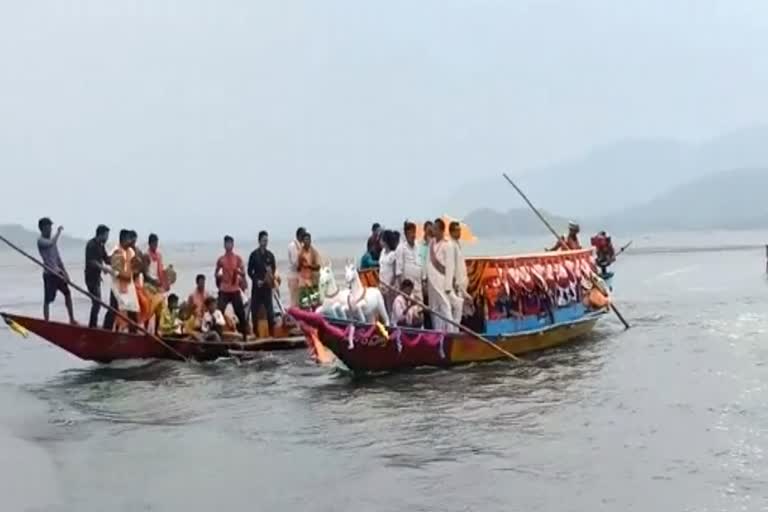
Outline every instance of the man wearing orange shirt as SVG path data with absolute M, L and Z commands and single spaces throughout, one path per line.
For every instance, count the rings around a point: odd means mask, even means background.
M 219 290 L 218 301 L 218 307 L 221 312 L 225 311 L 227 305 L 231 304 L 238 320 L 238 328 L 243 336 L 243 340 L 247 339 L 248 328 L 241 291 L 248 289 L 245 277 L 245 268 L 242 258 L 234 252 L 234 239 L 230 236 L 225 236 L 224 241 L 225 254 L 218 259 L 215 271 L 216 283 Z

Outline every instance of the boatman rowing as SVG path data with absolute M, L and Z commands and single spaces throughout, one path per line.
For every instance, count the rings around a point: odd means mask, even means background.
M 578 236 L 580 232 L 580 226 L 572 221 L 568 224 L 569 231 L 567 235 L 561 237 L 551 251 L 566 250 L 576 250 L 581 249 L 581 245 Z

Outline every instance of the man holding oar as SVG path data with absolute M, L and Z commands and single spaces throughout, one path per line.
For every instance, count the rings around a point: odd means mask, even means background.
M 73 312 L 73 306 L 71 293 L 67 284 L 69 277 L 65 269 L 58 250 L 58 241 L 63 230 L 62 225 L 57 228 L 56 234 L 52 236 L 52 230 L 53 222 L 47 217 L 39 220 L 38 226 L 41 234 L 37 242 L 38 249 L 42 260 L 46 267 L 43 274 L 44 288 L 44 304 L 43 311 L 45 320 L 49 322 L 50 310 L 50 304 L 54 302 L 58 291 L 64 296 L 70 324 L 77 325 Z

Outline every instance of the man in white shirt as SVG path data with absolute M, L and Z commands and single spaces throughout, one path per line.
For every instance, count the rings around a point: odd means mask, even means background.
M 405 238 L 399 245 L 396 251 L 395 277 L 398 285 L 408 278 L 413 284 L 413 297 L 419 301 L 423 301 L 423 281 L 425 278 L 425 271 L 420 258 L 419 249 L 416 242 L 416 225 L 411 222 L 405 222 L 404 227 Z
M 449 224 L 449 233 L 450 237 L 449 244 L 449 256 L 454 262 L 454 278 L 453 287 L 454 293 L 451 298 L 451 308 L 453 321 L 460 324 L 462 320 L 463 316 L 465 301 L 470 297 L 468 291 L 468 277 L 465 260 L 460 243 L 461 231 L 461 227 L 459 222 L 454 221 Z
M 306 232 L 305 227 L 299 227 L 296 232 L 296 238 L 289 244 L 288 253 L 289 268 L 287 278 L 289 293 L 291 307 L 299 307 L 299 256 L 302 246 L 302 241 Z
M 399 294 L 394 298 L 391 319 L 392 325 L 417 328 L 422 326 L 422 312 L 421 308 L 408 299 L 413 297 L 414 284 L 408 279 L 404 279 L 401 284 L 400 290 L 403 294 Z
M 427 289 L 430 309 L 439 315 L 432 315 L 432 321 L 433 329 L 439 331 L 454 332 L 458 330 L 441 317 L 452 319 L 452 302 L 455 265 L 455 260 L 449 256 L 449 242 L 445 240 L 445 225 L 442 219 L 437 219 L 433 226 L 433 236 L 428 253 L 426 273 L 427 279 Z

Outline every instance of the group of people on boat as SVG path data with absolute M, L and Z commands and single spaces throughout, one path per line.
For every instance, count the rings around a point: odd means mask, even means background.
M 416 225 L 408 221 L 404 223 L 402 239 L 399 231 L 386 230 L 378 223 L 373 224 L 360 265 L 361 269 L 378 268 L 379 280 L 393 324 L 407 326 L 432 328 L 448 332 L 455 331 L 463 320 L 474 313 L 475 304 L 468 290 L 467 266 L 461 241 L 462 231 L 459 221 L 450 221 L 447 226 L 442 218 L 424 222 L 422 240 L 416 240 Z M 615 252 L 609 235 L 603 231 L 591 239 L 596 250 L 598 265 L 604 269 L 615 261 Z M 569 251 L 582 249 L 579 224 L 570 221 L 567 234 L 563 235 L 549 251 Z M 424 311 L 420 304 L 428 304 L 428 311 Z
M 187 335 L 219 340 L 226 331 L 238 332 L 245 340 L 255 330 L 258 313 L 263 310 L 270 335 L 274 335 L 276 319 L 275 300 L 279 301 L 280 277 L 275 256 L 268 248 L 269 234 L 264 230 L 258 234 L 258 246 L 249 256 L 247 264 L 235 250 L 235 240 L 230 236 L 224 237 L 224 252 L 216 262 L 214 273 L 217 296 L 208 293 L 205 274 L 196 275 L 194 289 L 185 302 L 171 291 L 177 277 L 172 265 L 166 266 L 159 248 L 159 237 L 151 233 L 144 250 L 137 247 L 138 235 L 134 230 L 120 230 L 117 247 L 107 251 L 110 230 L 106 225 L 100 225 L 85 247 L 85 284 L 93 298 L 88 327 L 98 327 L 101 307 L 103 276 L 110 276 L 110 308 L 104 319 L 103 328 L 136 330 L 136 325 L 151 326 L 163 336 Z M 468 290 L 467 266 L 461 241 L 462 229 L 460 222 L 437 219 L 423 223 L 422 239 L 417 239 L 417 225 L 409 220 L 403 223 L 402 232 L 383 228 L 379 223 L 373 224 L 359 269 L 378 269 L 378 282 L 392 324 L 454 332 L 464 317 L 472 314 L 474 305 Z M 313 245 L 311 234 L 303 227 L 299 227 L 288 247 L 288 269 L 287 282 L 290 306 L 310 310 L 316 309 L 322 302 L 318 289 L 321 256 Z M 63 228 L 59 226 L 54 235 L 52 221 L 47 217 L 39 221 L 38 249 L 46 268 L 44 275 L 44 317 L 48 321 L 50 305 L 60 292 L 64 297 L 70 322 L 75 323 L 68 275 L 60 257 L 57 243 Z M 572 250 L 581 248 L 578 223 L 570 223 L 568 233 L 550 250 Z M 610 265 L 614 258 L 609 236 L 602 231 L 592 241 L 598 250 L 598 260 Z M 130 321 L 124 323 L 114 310 L 122 312 Z
M 85 283 L 92 300 L 88 327 L 98 328 L 101 307 L 103 276 L 108 275 L 110 279 L 110 307 L 105 316 L 102 327 L 109 330 L 126 329 L 135 333 L 138 326 L 150 327 L 163 336 L 185 335 L 207 339 L 219 339 L 225 331 L 237 331 L 245 338 L 252 332 L 245 309 L 248 303 L 254 323 L 260 307 L 264 309 L 270 335 L 274 334 L 275 318 L 273 295 L 280 283 L 275 256 L 268 248 L 268 232 L 262 231 L 258 235 L 259 245 L 251 254 L 246 268 L 243 259 L 234 251 L 234 239 L 230 236 L 224 237 L 224 254 L 217 260 L 214 272 L 218 294 L 214 297 L 206 288 L 206 276 L 201 274 L 196 277 L 195 289 L 184 303 L 170 290 L 176 280 L 176 273 L 172 265 L 165 266 L 159 247 L 159 237 L 154 234 L 149 235 L 146 250 L 137 248 L 138 235 L 135 231 L 126 229 L 120 231 L 117 247 L 110 251 L 106 250 L 111 229 L 101 224 L 85 248 Z M 63 229 L 60 225 L 53 233 L 53 222 L 47 217 L 38 222 L 40 233 L 37 243 L 39 252 L 44 264 L 44 318 L 49 319 L 51 305 L 59 292 L 64 296 L 70 322 L 76 324 L 69 284 L 70 279 L 59 254 L 58 241 Z M 249 287 L 247 277 L 251 279 L 250 301 L 243 296 Z M 223 313 L 228 306 L 233 310 L 233 319 Z M 311 248 L 311 238 L 302 237 Z M 122 322 L 123 316 L 130 321 Z M 306 247 L 299 252 L 303 255 Z
M 413 327 L 425 327 L 454 332 L 472 302 L 467 290 L 468 282 L 464 252 L 461 243 L 461 224 L 455 220 L 446 225 L 442 218 L 424 222 L 422 239 L 417 241 L 417 225 L 410 221 L 404 222 L 402 232 L 385 229 L 378 223 L 373 224 L 360 265 L 361 270 L 378 268 L 379 281 L 392 324 Z M 431 314 L 424 310 L 423 305 L 428 304 Z

